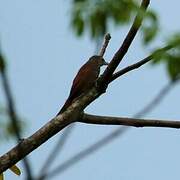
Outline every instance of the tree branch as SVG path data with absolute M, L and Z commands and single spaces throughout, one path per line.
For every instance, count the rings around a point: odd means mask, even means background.
M 62 116 L 51 120 L 51 121 L 44 126 L 36 132 L 31 136 L 26 139 L 23 139 L 21 142 L 8 152 L 2 156 L 0 158 L 0 173 L 1 173 L 16 163 L 27 155 L 38 147 L 59 131 L 65 127 L 70 123 L 69 121 L 65 121 L 64 118 L 66 119 L 68 117 L 64 116 Z M 19 153 L 20 152 L 22 153 Z
M 0 173 L 1 173 L 6 170 L 13 165 L 37 148 L 46 141 L 54 135 L 56 134 L 71 123 L 75 122 L 82 114 L 81 113 L 84 109 L 86 107 L 93 101 L 98 97 L 100 96 L 100 94 L 96 88 L 97 87 L 93 87 L 90 91 L 76 99 L 72 104 L 73 105 L 69 106 L 65 112 L 54 118 L 28 138 L 24 139 L 17 145 L 7 153 L 0 157 Z
M 129 72 L 138 68 L 152 60 L 157 53 L 163 51 L 167 51 L 175 47 L 177 45 L 172 46 L 174 45 L 168 45 L 162 48 L 160 48 L 155 51 L 150 55 L 143 59 L 138 62 L 128 66 L 121 70 L 113 74 L 110 80 L 110 82 L 114 81 L 114 80 L 123 75 Z
M 78 120 L 78 122 L 90 124 L 105 125 L 122 125 L 126 126 L 141 127 L 157 127 L 174 128 L 180 128 L 180 121 L 175 121 L 157 120 L 141 119 L 131 118 L 121 117 L 117 117 L 99 116 L 87 114 L 84 114 L 82 119 Z
M 108 33 L 107 33 L 104 38 L 104 41 L 101 49 L 99 53 L 99 55 L 103 57 L 107 47 L 111 38 L 111 35 Z
M 121 46 L 115 54 L 113 58 L 108 66 L 104 72 L 101 78 L 101 83 L 103 84 L 107 84 L 109 81 L 113 73 L 119 64 L 122 60 L 124 56 L 128 50 L 140 27 L 143 19 L 142 12 L 143 11 L 139 11 L 128 33 Z M 140 9 L 145 11 L 147 8 L 150 2 L 150 0 L 142 0 L 142 2 L 140 8 Z
M 68 107 L 66 111 L 53 119 L 36 132 L 31 136 L 24 140 L 4 155 L 0 157 L 0 173 L 4 171 L 16 163 L 23 158 L 42 144 L 65 127 L 71 123 L 75 122 L 82 114 L 81 113 L 88 105 L 102 94 L 97 87 L 93 87 L 90 91 L 84 94 L 72 103 L 72 105 Z M 107 84 L 109 79 L 120 62 L 126 53 L 136 34 L 142 22 L 143 17 L 141 13 L 139 12 L 135 19 L 133 24 L 122 45 L 113 58 L 110 64 L 103 74 L 100 83 L 101 81 L 100 86 Z M 142 10 L 143 8 L 145 11 L 149 4 L 149 0 L 142 0 L 141 7 Z M 21 153 L 18 155 L 19 150 Z

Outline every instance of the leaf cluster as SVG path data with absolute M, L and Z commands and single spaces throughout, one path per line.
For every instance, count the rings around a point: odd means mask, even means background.
M 132 0 L 74 0 L 72 4 L 71 19 L 71 24 L 77 36 L 82 36 L 87 29 L 90 32 L 92 39 L 96 39 L 103 36 L 108 30 L 110 26 L 112 21 L 115 25 L 120 26 L 124 25 L 130 22 L 134 16 L 137 11 L 141 11 L 136 1 Z M 156 16 L 155 12 L 151 11 L 149 12 L 148 12 L 145 18 L 147 22 L 143 27 L 142 33 L 143 31 L 143 39 L 145 44 L 149 43 L 155 36 L 157 34 L 158 26 L 157 16 Z M 142 14 L 144 13 L 143 11 Z
M 154 65 L 163 63 L 164 65 L 165 63 L 166 67 L 168 73 L 171 80 L 174 81 L 178 79 L 180 79 L 180 35 L 179 33 L 175 33 L 167 42 L 168 45 L 175 47 L 172 50 L 168 51 L 158 51 L 155 53 L 154 54 L 154 59 L 153 63 Z

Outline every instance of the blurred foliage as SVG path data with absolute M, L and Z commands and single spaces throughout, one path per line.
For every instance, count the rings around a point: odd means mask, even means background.
M 9 119 L 8 110 L 2 106 L 0 106 L 0 139 L 3 140 L 8 140 L 13 137 L 15 137 L 15 134 L 14 129 L 10 120 Z M 18 121 L 18 125 L 21 131 L 22 131 L 25 129 L 25 125 L 26 126 L 24 121 L 22 120 L 24 119 L 22 119 Z
M 14 128 L 12 124 L 12 122 L 9 118 L 9 116 L 8 109 L 6 108 L 2 105 L 0 105 L 0 139 L 3 140 L 1 139 L 8 140 L 10 138 L 15 137 L 15 133 Z M 5 66 L 6 68 L 6 61 L 3 54 L 0 48 L 0 75 L 3 77 L 4 76 L 6 72 L 4 71 L 6 71 Z M 18 126 L 21 132 L 23 130 L 25 125 L 23 121 L 19 118 L 18 117 L 18 122 L 17 120 Z
M 96 39 L 103 36 L 109 29 L 110 22 L 113 22 L 115 25 L 120 26 L 124 25 L 131 22 L 132 18 L 136 15 L 137 12 L 142 12 L 142 16 L 144 13 L 141 8 L 140 10 L 139 8 L 139 4 L 134 0 L 73 0 L 72 6 L 71 19 L 71 24 L 77 36 L 82 36 L 86 29 L 90 32 L 92 39 Z M 144 45 L 150 42 L 156 36 L 158 28 L 158 24 L 157 15 L 152 11 L 148 11 L 145 16 L 145 22 L 142 28 Z
M 142 27 L 143 37 L 143 41 L 145 45 L 146 45 L 152 41 L 156 36 L 158 32 L 159 26 L 157 17 L 156 13 L 152 11 L 148 11 L 146 15 L 146 16 L 145 20 L 146 19 L 143 24 Z
M 104 35 L 109 29 L 109 25 L 113 24 L 108 22 L 113 22 L 115 25 L 120 26 L 124 25 L 128 23 L 132 23 L 132 21 L 137 13 L 137 12 L 144 17 L 144 20 L 141 29 L 143 40 L 144 45 L 148 45 L 156 36 L 158 32 L 159 28 L 159 24 L 158 20 L 157 15 L 153 10 L 149 10 L 146 12 L 139 8 L 139 1 L 133 0 L 73 0 L 72 2 L 71 23 L 74 30 L 78 36 L 82 36 L 87 29 L 90 33 L 92 38 L 96 40 Z M 154 59 L 153 64 L 165 63 L 167 71 L 171 80 L 173 81 L 180 77 L 180 50 L 179 43 L 180 35 L 176 34 L 169 40 L 166 43 L 176 47 L 169 51 L 157 51 L 154 55 Z
M 4 140 L 8 140 L 13 137 L 15 137 L 15 133 L 13 127 L 12 128 L 12 123 L 9 123 L 9 119 L 3 118 L 0 117 L 0 137 L 1 141 Z M 18 121 L 18 124 L 22 132 L 23 129 L 24 131 L 24 126 L 25 126 L 23 121 Z
M 4 57 L 0 52 L 0 72 L 3 72 L 5 68 L 5 61 Z
M 0 116 L 3 115 L 7 114 L 7 112 L 6 108 L 4 108 L 1 104 L 0 106 Z
M 162 63 L 164 63 L 166 66 L 167 71 L 171 80 L 174 81 L 180 78 L 180 33 L 176 33 L 166 42 L 167 44 L 173 47 L 175 47 L 168 51 L 157 51 L 154 55 L 154 59 L 153 63 L 154 65 Z
M 11 121 L 9 119 L 7 122 L 6 131 L 9 136 L 15 136 L 16 134 L 13 126 Z M 17 123 L 19 131 L 22 132 L 24 130 L 25 126 L 25 122 L 22 120 L 18 120 Z

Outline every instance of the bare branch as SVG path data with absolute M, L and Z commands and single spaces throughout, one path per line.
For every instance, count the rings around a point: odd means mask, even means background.
M 80 122 L 90 124 L 108 125 L 122 125 L 126 126 L 141 127 L 157 127 L 174 128 L 180 128 L 180 121 L 174 121 L 158 120 L 140 119 L 131 118 L 121 117 L 117 117 L 99 116 L 87 114 L 84 114 L 83 118 L 78 121 Z
M 31 136 L 26 139 L 23 139 L 21 142 L 8 152 L 2 156 L 0 158 L 0 173 L 1 173 L 16 163 L 27 155 L 32 151 L 38 147 L 59 131 L 65 127 L 71 122 L 68 121 L 66 121 L 63 119 L 68 117 L 64 116 L 60 116 L 52 120 L 40 129 Z M 22 153 L 19 153 L 20 152 Z
M 127 52 L 140 27 L 143 19 L 142 13 L 143 12 L 139 11 L 128 33 L 121 46 L 115 54 L 113 58 L 108 66 L 104 72 L 101 78 L 101 83 L 103 84 L 107 84 L 109 81 L 112 75 L 119 64 L 120 63 Z M 142 1 L 140 9 L 145 11 L 147 8 L 150 2 L 150 0 L 142 0 Z
M 107 33 L 104 38 L 104 40 L 101 50 L 100 49 L 99 55 L 103 57 L 109 42 L 111 38 L 111 35 L 108 33 Z
M 110 82 L 114 81 L 114 80 L 123 75 L 129 72 L 138 68 L 147 63 L 153 59 L 155 54 L 161 51 L 167 51 L 175 47 L 175 44 L 174 46 L 172 45 L 168 45 L 162 48 L 160 48 L 155 51 L 150 55 L 143 59 L 138 62 L 128 66 L 121 70 L 113 74 L 110 80 Z

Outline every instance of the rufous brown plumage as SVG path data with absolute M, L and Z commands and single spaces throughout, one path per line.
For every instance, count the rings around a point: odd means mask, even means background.
M 64 112 L 71 104 L 73 101 L 74 100 L 85 92 L 89 90 L 95 83 L 99 75 L 100 71 L 100 67 L 104 65 L 108 65 L 108 63 L 100 56 L 95 55 L 91 57 L 90 57 L 88 61 L 81 67 L 74 79 L 72 85 L 69 96 L 65 103 L 57 115 Z

